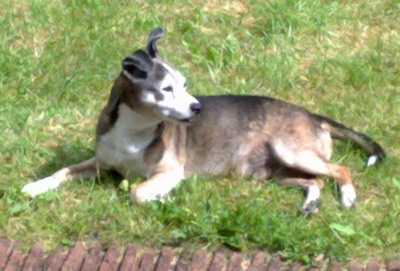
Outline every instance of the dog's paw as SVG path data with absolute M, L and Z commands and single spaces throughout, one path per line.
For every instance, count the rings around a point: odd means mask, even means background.
M 313 201 L 312 201 L 304 203 L 301 209 L 302 212 L 306 214 L 308 214 L 317 213 L 319 210 L 320 201 L 319 200 L 315 200 Z
M 302 212 L 307 213 L 315 213 L 319 211 L 318 207 L 320 203 L 320 188 L 316 185 L 312 185 L 308 187 L 306 200 L 305 201 L 301 209 Z
M 372 166 L 373 165 L 378 161 L 379 157 L 377 155 L 373 155 L 368 158 L 366 167 Z
M 167 194 L 159 193 L 160 192 L 153 190 L 155 189 L 150 189 L 147 187 L 135 187 L 131 189 L 130 194 L 132 200 L 138 203 L 143 203 L 153 201 L 160 201 L 162 204 Z
M 346 208 L 350 208 L 355 206 L 356 202 L 356 193 L 353 185 L 349 184 L 346 184 L 341 187 L 341 200 L 342 206 L 344 206 Z
M 55 178 L 51 176 L 50 176 L 31 183 L 27 184 L 23 187 L 22 192 L 27 194 L 32 197 L 42 194 L 50 190 L 57 188 L 59 184 Z

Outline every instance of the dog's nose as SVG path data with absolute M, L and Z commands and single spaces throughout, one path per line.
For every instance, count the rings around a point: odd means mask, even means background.
M 191 111 L 197 115 L 198 114 L 201 112 L 201 104 L 199 103 L 193 103 L 189 105 L 191 106 L 190 107 Z

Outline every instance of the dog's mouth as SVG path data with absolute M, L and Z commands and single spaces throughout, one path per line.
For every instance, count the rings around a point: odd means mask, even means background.
M 179 122 L 183 124 L 190 125 L 194 123 L 194 117 L 189 118 L 179 119 Z

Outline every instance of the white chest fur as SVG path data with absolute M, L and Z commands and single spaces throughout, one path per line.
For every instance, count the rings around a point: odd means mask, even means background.
M 102 167 L 109 169 L 114 169 L 127 178 L 132 179 L 136 177 L 148 177 L 149 173 L 143 159 L 145 150 L 151 143 L 154 140 L 157 127 L 160 120 L 155 118 L 141 115 L 133 111 L 126 104 L 121 104 L 118 113 L 118 118 L 112 129 L 100 138 L 96 150 L 96 156 Z

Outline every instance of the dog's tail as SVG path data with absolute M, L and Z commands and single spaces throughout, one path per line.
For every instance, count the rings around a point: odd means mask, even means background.
M 353 142 L 358 145 L 366 151 L 368 155 L 367 166 L 368 167 L 385 158 L 386 154 L 380 145 L 367 136 L 363 134 L 350 129 L 343 125 L 335 121 L 320 115 L 314 114 L 315 119 L 319 122 L 325 127 L 327 127 L 332 137 L 338 139 L 349 139 Z

